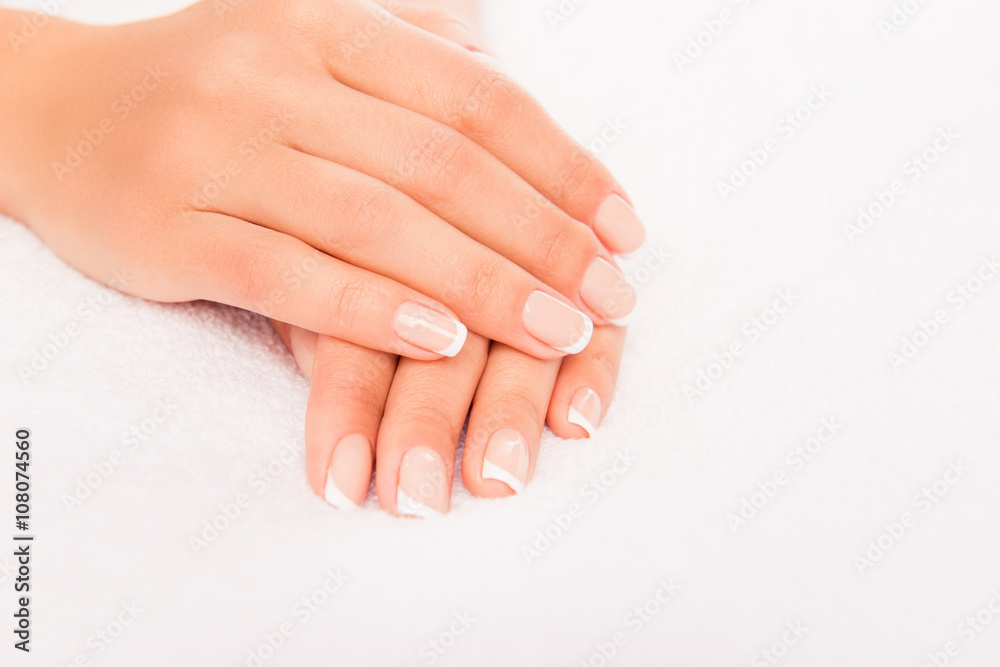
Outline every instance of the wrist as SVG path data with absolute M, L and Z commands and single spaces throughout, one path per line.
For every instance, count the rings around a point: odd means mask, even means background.
M 72 37 L 86 26 L 38 13 L 1 9 L 0 17 L 0 88 L 5 96 L 0 108 L 0 212 L 26 222 L 29 202 L 36 196 L 39 178 L 45 175 L 42 164 L 47 156 L 46 137 L 60 114 L 60 97 L 68 89 L 63 77 L 75 75 L 64 55 L 75 41 Z

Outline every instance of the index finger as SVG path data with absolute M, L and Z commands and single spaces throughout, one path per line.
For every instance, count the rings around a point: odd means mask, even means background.
M 385 9 L 366 2 L 351 6 L 361 21 L 377 22 L 381 29 L 361 47 L 352 46 L 353 36 L 342 27 L 356 22 L 340 21 L 340 33 L 327 42 L 326 64 L 336 79 L 360 91 L 426 116 L 455 129 L 488 150 L 547 199 L 573 217 L 591 226 L 605 245 L 614 252 L 633 252 L 645 239 L 643 226 L 619 183 L 602 163 L 571 138 L 526 90 L 500 71 L 491 60 L 445 40 L 432 37 L 413 25 L 387 15 Z

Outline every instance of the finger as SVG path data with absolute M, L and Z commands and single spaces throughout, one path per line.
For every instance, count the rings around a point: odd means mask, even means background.
M 291 341 L 291 325 L 269 317 L 269 322 L 286 347 L 294 356 L 294 352 Z M 304 375 L 307 374 L 306 368 L 296 359 L 297 362 Z M 311 375 L 312 361 L 310 358 L 308 365 L 308 373 Z M 308 374 L 307 378 L 312 376 Z
M 304 104 L 298 125 L 290 130 L 290 138 L 302 151 L 350 168 L 394 187 L 474 240 L 509 259 L 595 317 L 598 323 L 622 322 L 635 307 L 636 296 L 592 230 L 552 204 L 515 173 L 480 146 L 454 130 L 421 115 L 337 84 L 317 79 L 313 85 L 302 85 Z M 295 160 L 282 156 L 280 166 L 267 165 L 267 173 L 252 177 L 246 188 L 275 188 L 273 172 L 286 173 L 287 187 L 302 196 L 302 179 L 296 177 L 303 167 L 288 167 L 282 163 Z M 327 230 L 329 209 L 324 199 L 309 192 L 309 201 L 280 203 L 286 210 L 296 205 L 321 216 L 320 224 Z M 371 135 L 384 139 L 375 145 L 370 141 Z M 332 116 L 341 120 L 335 124 L 328 123 Z M 268 193 L 267 204 L 277 201 Z M 420 223 L 416 217 L 409 224 Z
M 426 31 L 455 43 L 471 51 L 487 53 L 487 50 L 475 33 L 470 24 L 451 11 L 440 7 L 425 5 L 379 0 L 379 4 L 385 6 L 399 18 Z
M 460 320 L 480 335 L 501 341 L 535 356 L 549 359 L 575 353 L 587 345 L 593 325 L 592 320 L 558 292 L 503 257 L 470 238 L 405 195 L 382 182 L 341 165 L 290 149 L 274 152 L 266 167 L 245 173 L 237 185 L 230 186 L 220 204 L 226 211 L 301 240 L 348 264 L 394 280 L 451 307 Z
M 548 424 L 554 433 L 563 438 L 574 438 L 593 437 L 613 397 L 626 334 L 626 328 L 611 326 L 595 329 L 593 341 L 585 353 L 566 359 L 560 369 L 548 408 Z
M 494 343 L 491 347 L 487 363 L 475 395 L 467 429 L 462 461 L 462 474 L 465 485 L 475 496 L 500 497 L 521 492 L 533 475 L 548 404 L 560 365 L 560 360 L 538 360 L 502 344 Z
M 201 298 L 245 308 L 322 334 L 331 335 L 362 346 L 418 359 L 429 360 L 456 354 L 464 342 L 467 330 L 454 314 L 441 304 L 397 282 L 329 257 L 295 238 L 220 214 L 198 213 L 188 217 L 188 224 L 177 226 L 191 252 L 176 261 L 187 264 L 181 274 L 189 281 L 187 292 Z
M 344 509 L 356 507 L 364 500 L 371 481 L 374 445 L 396 363 L 396 356 L 360 347 L 331 337 L 311 334 L 315 350 L 314 359 L 310 360 L 303 349 L 294 355 L 313 362 L 310 371 L 312 382 L 306 412 L 305 435 L 306 469 L 311 488 L 331 506 Z M 309 338 L 310 333 L 298 327 L 291 327 L 292 349 Z
M 391 387 L 376 446 L 376 488 L 380 503 L 386 510 L 400 515 L 426 517 L 445 514 L 449 507 L 457 444 L 472 397 L 486 361 L 487 340 L 471 334 L 466 346 L 458 356 L 432 363 L 401 360 Z
M 592 226 L 606 246 L 614 252 L 632 252 L 640 246 L 645 236 L 643 226 L 620 185 L 599 161 L 564 132 L 527 91 L 500 72 L 495 64 L 445 40 L 429 39 L 421 29 L 389 15 L 384 9 L 369 3 L 346 3 L 343 17 L 325 27 L 334 37 L 321 46 L 328 68 L 336 79 L 358 90 L 444 123 L 477 142 L 515 171 L 544 196 L 573 217 Z M 355 21 L 382 26 L 377 35 L 358 48 L 348 27 Z
M 311 380 L 318 335 L 313 332 L 273 319 L 268 320 L 286 347 L 292 354 L 299 368 L 307 380 Z

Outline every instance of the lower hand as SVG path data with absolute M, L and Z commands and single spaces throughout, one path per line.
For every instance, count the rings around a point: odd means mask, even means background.
M 537 462 L 542 430 L 546 420 L 555 435 L 566 438 L 591 437 L 612 400 L 626 329 L 610 326 L 596 329 L 591 345 L 581 354 L 561 360 L 540 360 L 503 345 L 473 335 L 456 358 L 430 362 L 402 359 L 294 327 L 273 323 L 312 385 L 306 415 L 306 469 L 311 488 L 333 506 L 344 509 L 361 504 L 368 491 L 374 465 L 376 494 L 382 507 L 393 514 L 427 517 L 449 511 L 457 445 L 467 416 L 468 424 L 461 469 L 464 485 L 477 497 L 501 497 L 520 492 L 531 479 Z

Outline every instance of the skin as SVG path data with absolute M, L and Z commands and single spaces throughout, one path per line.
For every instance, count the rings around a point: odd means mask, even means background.
M 604 167 L 569 138 L 522 89 L 498 72 L 463 20 L 432 7 L 386 1 L 389 15 L 367 0 L 248 0 L 221 14 L 206 0 L 170 17 L 125 26 L 93 27 L 52 19 L 28 41 L 0 54 L 0 86 L 13 101 L 0 106 L 0 211 L 26 223 L 71 266 L 121 291 L 160 301 L 212 299 L 275 317 L 275 326 L 313 383 L 306 420 L 307 467 L 310 483 L 321 496 L 337 445 L 346 434 L 364 437 L 371 444 L 368 459 L 351 463 L 353 501 L 362 501 L 375 464 L 379 503 L 395 513 L 401 460 L 416 447 L 432 452 L 443 466 L 450 493 L 458 435 L 470 417 L 462 474 L 468 489 L 480 496 L 510 496 L 511 486 L 482 476 L 483 455 L 490 436 L 502 427 L 520 432 L 528 444 L 530 480 L 546 416 L 555 434 L 573 439 L 587 434 L 565 418 L 575 390 L 591 386 L 606 407 L 611 400 L 625 334 L 581 295 L 582 278 L 597 256 L 612 262 L 612 253 L 633 250 L 618 235 L 594 232 L 601 204 L 624 191 Z M 526 333 L 519 317 L 527 295 L 536 289 L 581 309 L 599 325 L 584 352 L 568 357 Z M 388 322 L 403 301 L 462 319 L 473 332 L 459 355 L 444 360 L 399 338 Z M 16 34 L 29 14 L 0 9 L 0 34 Z M 455 0 L 456 9 L 471 18 L 468 3 Z M 376 37 L 363 44 L 356 35 L 374 30 Z
M 542 431 L 546 422 L 556 435 L 569 439 L 589 437 L 582 427 L 567 421 L 570 402 L 577 389 L 588 386 L 597 392 L 604 407 L 612 402 L 626 331 L 615 326 L 599 327 L 586 351 L 563 360 L 540 360 L 503 345 L 473 335 L 458 357 L 432 362 L 404 359 L 275 322 L 275 326 L 311 383 L 305 428 L 306 468 L 311 487 L 323 497 L 334 450 L 346 435 L 364 436 L 372 446 L 371 458 L 347 472 L 354 478 L 352 500 L 358 505 L 365 499 L 374 467 L 378 501 L 386 511 L 397 514 L 396 493 L 399 482 L 400 463 L 408 450 L 425 447 L 436 453 L 443 464 L 449 495 L 454 475 L 457 445 L 465 420 L 469 419 L 461 472 L 463 482 L 473 495 L 484 497 L 507 497 L 515 491 L 503 482 L 482 477 L 483 455 L 490 436 L 501 429 L 512 429 L 524 435 L 529 451 L 529 482 L 537 461 Z
M 559 360 L 539 360 L 501 343 L 473 336 L 456 358 L 432 362 L 403 359 L 281 323 L 272 321 L 305 375 L 312 380 L 305 428 L 306 466 L 310 486 L 323 498 L 329 470 L 338 465 L 333 452 L 346 436 L 361 435 L 372 448 L 369 457 L 338 462 L 348 468 L 337 471 L 343 490 L 356 505 L 365 500 L 373 470 L 379 503 L 386 511 L 398 515 L 397 498 L 401 462 L 408 451 L 419 448 L 432 450 L 443 464 L 446 489 L 450 497 L 455 472 L 457 444 L 467 417 L 468 425 L 461 467 L 462 481 L 474 496 L 500 498 L 516 492 L 505 482 L 483 478 L 483 457 L 491 435 L 508 428 L 525 436 L 529 451 L 528 480 L 532 479 L 539 452 L 541 435 L 546 421 L 554 434 L 567 439 L 590 437 L 582 427 L 567 420 L 571 400 L 579 388 L 591 388 L 601 397 L 601 418 L 612 401 L 625 338 L 625 328 L 610 326 L 597 327 L 590 344 L 582 353 Z M 457 15 L 428 12 L 426 29 L 452 39 Z M 456 36 L 469 48 L 481 48 L 465 27 Z
M 369 348 L 427 361 L 441 356 L 405 340 L 393 325 L 400 304 L 415 303 L 465 324 L 471 331 L 545 360 L 567 354 L 531 334 L 521 315 L 536 290 L 587 315 L 597 326 L 608 322 L 606 307 L 580 287 L 597 257 L 613 260 L 593 228 L 603 201 L 624 191 L 607 169 L 569 138 L 523 89 L 499 72 L 491 58 L 475 51 L 460 23 L 434 10 L 389 2 L 397 17 L 369 0 L 245 0 L 223 13 L 212 0 L 204 0 L 174 15 L 135 24 L 95 28 L 53 18 L 28 41 L 0 51 L 0 86 L 14 102 L 0 105 L 0 210 L 30 226 L 60 257 L 86 275 L 127 293 L 159 301 L 211 300 L 234 305 Z M 27 14 L 0 9 L 0 34 L 17 34 Z

